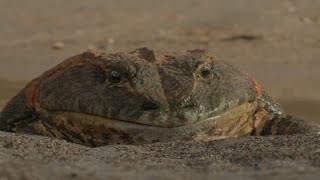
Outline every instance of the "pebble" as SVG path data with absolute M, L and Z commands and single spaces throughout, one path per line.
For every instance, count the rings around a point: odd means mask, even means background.
M 301 19 L 302 22 L 306 24 L 310 24 L 314 22 L 310 19 L 312 18 L 307 17 L 305 17 Z
M 64 49 L 65 47 L 64 43 L 59 41 L 60 42 L 57 42 L 53 43 L 52 48 L 56 50 Z
M 110 38 L 107 40 L 108 44 L 114 44 L 115 40 L 112 38 Z

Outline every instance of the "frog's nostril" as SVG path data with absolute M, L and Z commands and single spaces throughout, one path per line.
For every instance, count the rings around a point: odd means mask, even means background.
M 156 110 L 160 109 L 160 106 L 158 104 L 151 102 L 146 102 L 142 104 L 142 109 L 145 111 L 149 111 Z

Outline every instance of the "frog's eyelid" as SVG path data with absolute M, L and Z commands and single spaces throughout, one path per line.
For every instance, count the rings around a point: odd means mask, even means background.
M 138 70 L 137 70 L 138 68 L 133 64 L 119 63 L 119 61 L 113 60 L 111 61 L 110 61 L 106 69 L 108 70 L 106 71 L 118 71 L 122 73 L 124 75 L 134 77 L 136 74 Z
M 197 69 L 204 64 L 204 61 L 200 60 L 196 61 L 194 65 L 195 69 Z

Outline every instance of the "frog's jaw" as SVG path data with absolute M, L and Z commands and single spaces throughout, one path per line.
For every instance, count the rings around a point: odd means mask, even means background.
M 15 131 L 42 135 L 64 139 L 68 141 L 93 147 L 111 144 L 142 144 L 168 141 L 191 140 L 209 140 L 241 136 L 250 135 L 253 129 L 253 123 L 252 116 L 255 111 L 257 103 L 255 102 L 249 102 L 243 104 L 224 113 L 190 125 L 169 128 L 152 126 L 117 120 L 79 113 L 65 112 L 57 112 L 51 113 L 42 112 L 37 121 L 20 128 L 16 128 Z

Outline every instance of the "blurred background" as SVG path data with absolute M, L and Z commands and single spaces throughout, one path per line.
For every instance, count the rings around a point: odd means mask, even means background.
M 320 122 L 320 81 L 320 0 L 314 0 L 193 0 L 103 0 L 53 0 L 30 0 L 26 1 L 16 0 L 0 0 L 0 108 L 33 78 L 65 59 L 88 49 L 95 49 L 99 51 L 129 51 L 139 47 L 147 47 L 161 51 L 183 51 L 188 49 L 203 48 L 211 51 L 221 59 L 227 60 L 253 75 L 257 78 L 266 90 L 286 108 L 287 112 Z

